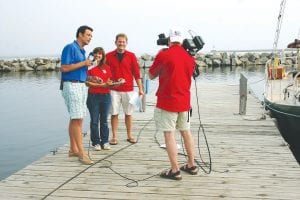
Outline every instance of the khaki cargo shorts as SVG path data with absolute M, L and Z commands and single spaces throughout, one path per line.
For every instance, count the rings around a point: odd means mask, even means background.
M 181 131 L 191 130 L 190 129 L 190 120 L 189 111 L 181 112 L 170 112 L 157 108 L 155 108 L 154 113 L 154 119 L 156 124 L 156 128 L 161 131 L 174 131 L 177 129 Z
M 120 111 L 120 108 L 122 105 L 123 111 L 126 115 L 132 115 L 134 109 L 133 105 L 129 103 L 130 99 L 134 92 L 133 91 L 127 92 L 122 92 L 111 90 L 111 98 L 112 102 L 111 109 L 111 115 L 118 115 Z

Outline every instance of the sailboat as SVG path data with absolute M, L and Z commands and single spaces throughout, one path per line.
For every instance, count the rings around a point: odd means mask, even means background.
M 300 40 L 296 39 L 291 43 L 287 45 L 289 50 L 295 50 L 297 54 L 293 54 L 285 52 L 281 52 L 281 57 L 276 52 L 282 20 L 286 0 L 282 0 L 278 19 L 276 32 L 273 47 L 273 55 L 271 59 L 267 61 L 265 68 L 265 84 L 264 101 L 265 109 L 270 111 L 270 116 L 276 118 L 277 125 L 280 132 L 285 141 L 287 142 L 297 161 L 300 165 L 300 56 L 299 52 L 300 46 Z
M 289 145 L 299 164 L 300 164 L 300 61 L 299 49 L 300 47 L 300 40 L 295 39 L 294 44 L 288 46 L 293 47 L 297 47 L 297 53 L 294 58 L 284 57 L 280 59 L 276 57 L 270 60 L 266 63 L 265 72 L 265 78 L 266 82 L 265 85 L 264 100 L 265 108 L 270 111 L 271 117 L 276 118 L 278 128 L 281 134 L 285 140 Z M 287 59 L 291 59 L 296 64 L 290 65 L 283 64 L 283 60 Z

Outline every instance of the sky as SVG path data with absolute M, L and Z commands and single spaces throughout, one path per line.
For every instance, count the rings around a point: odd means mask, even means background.
M 146 53 L 154 56 L 161 47 L 156 45 L 158 34 L 163 33 L 167 34 L 171 28 L 181 29 L 185 38 L 192 38 L 188 31 L 192 30 L 195 35 L 200 35 L 205 43 L 204 47 L 200 52 L 206 53 L 212 50 L 240 50 L 263 49 L 272 49 L 275 35 L 281 0 L 0 0 L 0 17 L 1 21 L 0 36 L 0 57 L 60 55 L 64 46 L 76 39 L 75 34 L 78 27 L 82 25 L 88 25 L 94 29 L 92 42 L 84 48 L 89 52 L 94 48 L 100 46 L 104 48 L 107 52 L 115 49 L 115 35 L 122 32 L 127 34 L 129 39 L 127 49 L 135 53 L 139 56 Z M 298 37 L 300 29 L 300 0 L 287 0 L 278 44 L 278 49 L 285 48 L 291 42 Z

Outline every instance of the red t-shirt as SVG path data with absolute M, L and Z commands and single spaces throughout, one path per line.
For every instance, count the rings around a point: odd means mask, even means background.
M 191 108 L 190 97 L 190 90 L 192 77 L 194 70 L 196 64 L 193 58 L 187 53 L 185 49 L 178 45 L 174 45 L 166 50 L 160 51 L 156 57 L 152 65 L 149 70 L 149 73 L 154 76 L 159 76 L 159 85 L 158 89 L 156 93 L 157 98 L 157 102 L 156 107 L 171 112 L 182 112 L 187 111 Z
M 112 76 L 112 80 L 117 82 L 119 78 L 124 78 L 126 82 L 118 87 L 112 89 L 114 90 L 123 92 L 132 91 L 133 91 L 133 87 L 134 85 L 133 80 L 136 79 L 134 80 L 140 79 L 140 71 L 137 59 L 134 53 L 127 51 L 125 51 L 123 57 L 121 61 L 119 61 L 116 54 L 117 54 L 116 50 L 113 51 L 108 53 L 107 52 L 106 59 L 107 63 L 111 68 Z
M 97 66 L 89 70 L 88 71 L 88 76 L 96 76 L 102 79 L 105 84 L 111 77 L 112 76 L 111 73 L 110 67 L 107 65 L 105 64 L 100 67 L 101 66 Z M 110 88 L 106 87 L 89 87 L 89 93 L 94 93 L 92 94 L 99 93 L 108 93 L 110 92 Z

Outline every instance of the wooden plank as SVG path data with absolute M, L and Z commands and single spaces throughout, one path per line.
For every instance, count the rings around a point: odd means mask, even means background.
M 120 115 L 119 143 L 109 151 L 95 151 L 90 148 L 90 155 L 96 163 L 91 166 L 81 165 L 76 158 L 67 157 L 68 145 L 61 146 L 55 155 L 49 154 L 0 182 L 0 199 L 127 199 L 209 199 L 213 200 L 220 199 L 281 199 L 292 200 L 300 198 L 300 173 L 299 166 L 275 126 L 274 121 L 265 114 L 259 101 L 249 93 L 247 99 L 247 111 L 245 116 L 238 115 L 239 105 L 238 86 L 223 85 L 207 82 L 198 82 L 197 87 L 199 92 L 200 116 L 208 141 L 212 158 L 212 171 L 209 175 L 201 171 L 195 177 L 182 172 L 183 181 L 176 181 L 161 179 L 157 174 L 169 166 L 167 155 L 164 149 L 159 147 L 159 143 L 164 144 L 163 134 L 156 131 L 153 119 L 153 111 L 155 103 L 155 98 L 154 94 L 147 96 L 147 105 L 146 112 L 134 114 L 133 132 L 138 140 L 138 144 L 132 145 L 126 142 L 126 130 L 124 124 L 124 117 Z M 192 97 L 194 111 L 191 120 L 191 129 L 196 142 L 199 134 L 199 146 L 201 157 L 197 155 L 196 159 L 208 161 L 208 155 L 203 136 L 202 129 L 198 134 L 199 120 L 197 114 L 196 97 L 193 91 Z M 176 135 L 177 142 L 181 147 L 178 152 L 183 153 L 180 134 Z M 89 135 L 84 138 L 84 148 L 89 148 Z M 179 162 L 183 164 L 186 160 L 185 156 L 179 155 Z

